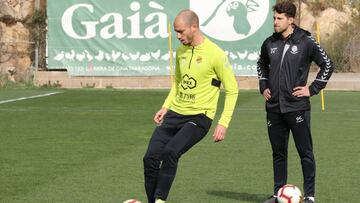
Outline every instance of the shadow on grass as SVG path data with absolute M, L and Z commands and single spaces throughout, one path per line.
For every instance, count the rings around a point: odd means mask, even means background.
M 255 202 L 257 203 L 265 201 L 268 197 L 267 195 L 259 194 L 252 194 L 241 192 L 222 191 L 207 191 L 207 194 L 211 195 L 216 196 L 222 197 L 230 199 L 242 201 Z

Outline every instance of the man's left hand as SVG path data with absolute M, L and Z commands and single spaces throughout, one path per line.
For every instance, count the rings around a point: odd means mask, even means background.
M 299 97 L 309 97 L 310 95 L 310 94 L 308 86 L 298 86 L 299 87 L 295 87 L 293 90 L 295 91 L 291 94 L 294 96 Z
M 213 138 L 214 142 L 218 142 L 224 140 L 225 138 L 226 133 L 227 129 L 228 128 L 226 128 L 222 125 L 218 124 L 215 129 L 213 136 Z

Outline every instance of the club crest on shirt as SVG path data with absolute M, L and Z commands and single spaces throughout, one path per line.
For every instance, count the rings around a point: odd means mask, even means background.
M 298 47 L 295 45 L 293 45 L 290 52 L 293 54 L 297 54 L 298 52 Z
M 200 64 L 202 61 L 202 57 L 200 56 L 198 56 L 196 60 L 197 64 Z

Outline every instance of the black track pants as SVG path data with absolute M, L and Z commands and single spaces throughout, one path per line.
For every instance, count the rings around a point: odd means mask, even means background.
M 149 143 L 147 151 L 143 159 L 144 165 L 145 187 L 149 203 L 154 203 L 156 198 L 166 200 L 171 186 L 176 174 L 178 160 L 181 156 L 206 135 L 211 125 L 212 120 L 203 114 L 195 115 L 181 115 L 169 110 L 164 118 L 164 122 L 160 126 L 156 127 Z
M 274 195 L 284 185 L 287 183 L 287 164 L 288 148 L 289 132 L 292 132 L 295 145 L 301 160 L 302 169 L 304 181 L 304 196 L 314 196 L 315 190 L 315 162 L 313 152 L 313 148 L 310 127 L 310 111 L 298 111 L 300 112 L 280 113 L 267 112 L 268 135 L 272 146 L 273 156 L 274 184 Z

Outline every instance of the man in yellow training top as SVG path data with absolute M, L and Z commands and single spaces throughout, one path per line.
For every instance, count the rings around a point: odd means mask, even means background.
M 174 28 L 177 37 L 182 44 L 178 48 L 176 52 L 176 61 L 175 80 L 169 94 L 161 108 L 154 116 L 154 120 L 157 125 L 148 146 L 148 148 L 143 160 L 144 164 L 145 187 L 149 203 L 154 203 L 165 202 L 176 174 L 178 159 L 187 151 L 204 137 L 207 133 L 210 127 L 215 114 L 220 91 L 221 83 L 226 92 L 224 108 L 222 114 L 213 134 L 213 138 L 215 142 L 222 141 L 225 137 L 226 131 L 232 116 L 238 94 L 238 86 L 230 64 L 224 51 L 204 36 L 199 29 L 199 20 L 197 15 L 191 10 L 183 10 L 175 17 Z

